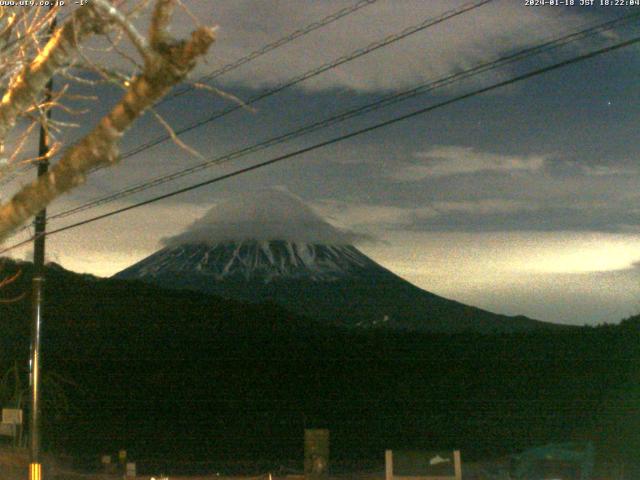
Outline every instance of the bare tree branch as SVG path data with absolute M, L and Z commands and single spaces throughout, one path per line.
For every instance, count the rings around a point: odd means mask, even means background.
M 121 28 L 127 35 L 142 57 L 146 61 L 149 55 L 149 47 L 145 38 L 140 34 L 132 23 L 119 11 L 106 0 L 93 0 L 95 6 L 103 15 L 107 16 Z
M 0 279 L 0 290 L 7 286 L 16 281 L 20 277 L 22 273 L 22 269 L 18 269 L 16 273 L 8 277 Z M 0 298 L 0 304 L 14 303 L 23 299 L 26 295 L 26 291 L 15 297 L 9 298 Z
M 161 98 L 175 85 L 182 81 L 195 66 L 196 60 L 207 52 L 215 37 L 213 29 L 205 27 L 197 28 L 187 40 L 173 40 L 167 32 L 174 4 L 174 0 L 158 0 L 151 20 L 149 53 L 142 73 L 133 78 L 123 97 L 89 134 L 65 151 L 60 159 L 50 171 L 31 184 L 22 188 L 11 200 L 0 206 L 0 241 L 57 197 L 84 182 L 86 176 L 91 170 L 117 162 L 119 158 L 118 142 L 126 130 L 148 109 Z M 45 49 L 48 53 L 40 62 L 49 64 L 46 68 L 39 65 L 30 66 L 26 77 L 35 76 L 37 82 L 69 61 L 70 54 L 63 50 L 68 47 L 77 50 L 77 43 L 72 34 L 86 34 L 85 27 L 80 27 L 76 18 L 74 28 L 65 34 L 59 31 Z M 4 118 L 11 118 L 11 114 L 17 115 L 21 112 L 15 108 L 17 101 L 14 96 L 13 109 L 8 108 Z M 33 98 L 33 88 L 29 89 L 28 84 L 23 95 L 29 95 L 29 101 Z M 29 102 L 25 100 L 20 104 L 22 109 L 28 108 Z M 91 17 L 82 21 L 92 24 L 97 18 Z M 93 31 L 101 29 L 94 25 Z
M 13 79 L 7 91 L 0 102 L 0 143 L 4 142 L 9 131 L 14 127 L 19 116 L 40 98 L 48 81 L 59 69 L 68 64 L 81 39 L 92 33 L 102 32 L 108 24 L 102 19 L 94 8 L 81 8 L 74 11 L 71 19 L 65 22 L 63 26 L 56 30 L 40 54 Z
M 152 48 L 157 51 L 161 51 L 164 44 L 172 43 L 168 31 L 169 24 L 176 4 L 175 0 L 157 0 L 151 22 L 149 34 Z

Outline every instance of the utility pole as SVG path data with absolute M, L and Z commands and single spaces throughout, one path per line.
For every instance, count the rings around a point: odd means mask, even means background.
M 40 457 L 41 370 L 41 354 L 40 349 L 42 314 L 44 271 L 46 220 L 46 209 L 42 209 L 36 216 L 34 222 L 34 242 L 32 292 L 32 319 L 30 371 L 31 402 L 30 421 L 30 457 L 29 480 L 42 480 L 42 469 Z M 49 165 L 48 157 L 50 145 L 49 138 L 48 120 L 51 116 L 50 103 L 52 99 L 53 80 L 51 78 L 46 86 L 44 100 L 44 115 L 40 126 L 39 139 L 39 153 L 37 176 L 40 177 L 47 174 Z M 56 25 L 55 16 L 49 29 L 45 41 L 49 41 Z M 53 1 L 49 9 L 53 10 Z

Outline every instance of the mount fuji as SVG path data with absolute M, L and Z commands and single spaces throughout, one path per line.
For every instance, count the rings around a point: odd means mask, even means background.
M 119 279 L 135 279 L 173 289 L 188 289 L 252 303 L 273 302 L 297 313 L 325 322 L 354 328 L 386 328 L 437 333 L 476 332 L 517 332 L 560 327 L 521 316 L 511 317 L 497 314 L 449 300 L 414 286 L 369 258 L 352 244 L 365 238 L 357 233 L 335 227 L 323 219 L 297 197 L 281 190 L 265 190 L 255 194 L 229 199 L 219 204 L 179 235 L 163 240 L 164 248 L 115 275 Z

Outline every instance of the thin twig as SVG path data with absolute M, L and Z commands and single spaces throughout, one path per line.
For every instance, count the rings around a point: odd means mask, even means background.
M 198 158 L 203 160 L 204 156 L 181 140 L 178 136 L 173 129 L 155 109 L 151 108 L 150 110 L 154 116 L 158 121 L 165 129 L 170 136 L 172 140 L 175 144 L 189 153 L 194 156 Z
M 38 122 L 33 121 L 26 129 L 21 135 L 18 140 L 18 144 L 14 147 L 13 152 L 9 158 L 7 162 L 10 166 L 12 164 L 23 149 L 26 142 L 30 134 L 38 123 Z
M 244 109 L 253 113 L 257 113 L 257 109 L 248 105 L 238 97 L 234 95 L 207 84 L 197 82 L 192 84 L 194 88 L 201 89 L 208 91 L 220 97 L 224 98 L 233 102 L 239 105 Z
M 198 28 L 203 26 L 203 25 L 199 18 L 186 6 L 182 0 L 176 0 L 176 1 L 181 9 L 187 14 Z
M 150 60 L 150 51 L 146 39 L 140 34 L 132 23 L 117 9 L 109 2 L 106 0 L 92 0 L 93 4 L 102 14 L 107 16 L 120 27 L 127 35 L 142 57 L 146 62 Z

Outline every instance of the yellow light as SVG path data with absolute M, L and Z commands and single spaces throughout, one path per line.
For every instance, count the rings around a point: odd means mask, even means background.
M 29 480 L 42 480 L 42 467 L 40 463 L 31 463 L 30 465 L 29 476 Z

